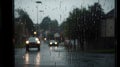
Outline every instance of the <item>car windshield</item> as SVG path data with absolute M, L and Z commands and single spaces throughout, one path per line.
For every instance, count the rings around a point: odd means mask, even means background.
M 57 42 L 54 40 L 50 40 L 50 42 Z
M 36 37 L 30 37 L 28 40 L 31 42 L 36 42 Z

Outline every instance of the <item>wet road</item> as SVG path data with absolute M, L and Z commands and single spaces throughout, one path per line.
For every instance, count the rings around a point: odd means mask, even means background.
M 47 43 L 42 42 L 41 44 L 40 51 L 36 51 L 38 50 L 35 48 L 31 48 L 29 52 L 27 52 L 26 53 L 25 48 L 23 48 L 15 49 L 15 67 L 115 67 L 115 55 L 113 54 L 106 54 L 86 53 L 73 51 L 69 51 L 64 48 L 64 46 L 61 46 L 61 45 L 57 47 L 49 47 Z

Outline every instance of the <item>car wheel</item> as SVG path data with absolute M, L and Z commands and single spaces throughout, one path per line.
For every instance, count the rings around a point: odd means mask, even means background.
M 38 51 L 40 51 L 40 47 L 38 47 Z
M 30 48 L 26 47 L 26 51 L 29 51 L 29 49 Z
M 51 45 L 48 46 L 51 47 Z

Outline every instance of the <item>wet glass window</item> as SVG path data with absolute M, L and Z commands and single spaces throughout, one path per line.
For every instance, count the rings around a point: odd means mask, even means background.
M 114 0 L 14 0 L 14 33 L 15 55 L 15 63 L 16 67 L 22 64 L 23 66 L 27 65 L 40 66 L 56 66 L 75 67 L 73 66 L 80 67 L 90 67 L 88 66 L 95 67 L 114 67 L 115 65 L 115 48 L 117 44 L 116 33 L 116 21 L 115 23 L 116 17 L 116 1 Z M 29 45 L 26 45 L 26 43 L 27 39 L 32 36 L 37 37 L 40 41 L 40 46 L 33 47 Z M 57 41 L 57 45 L 52 45 L 51 47 L 50 41 L 52 40 Z M 25 59 L 25 58 L 27 59 L 27 64 Z

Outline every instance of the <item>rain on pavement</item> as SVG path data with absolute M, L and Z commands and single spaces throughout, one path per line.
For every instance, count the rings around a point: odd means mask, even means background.
M 114 67 L 115 65 L 115 58 L 114 58 L 115 56 L 111 54 L 97 54 L 87 53 L 72 51 L 68 51 L 68 50 L 64 48 L 65 47 L 61 45 L 57 47 L 49 47 L 47 43 L 42 42 L 41 44 L 40 51 L 36 51 L 38 50 L 35 48 L 31 48 L 29 52 L 27 52 L 26 53 L 25 48 L 19 48 L 17 49 L 16 47 L 15 52 L 15 67 L 62 67 L 60 66 L 65 67 Z

